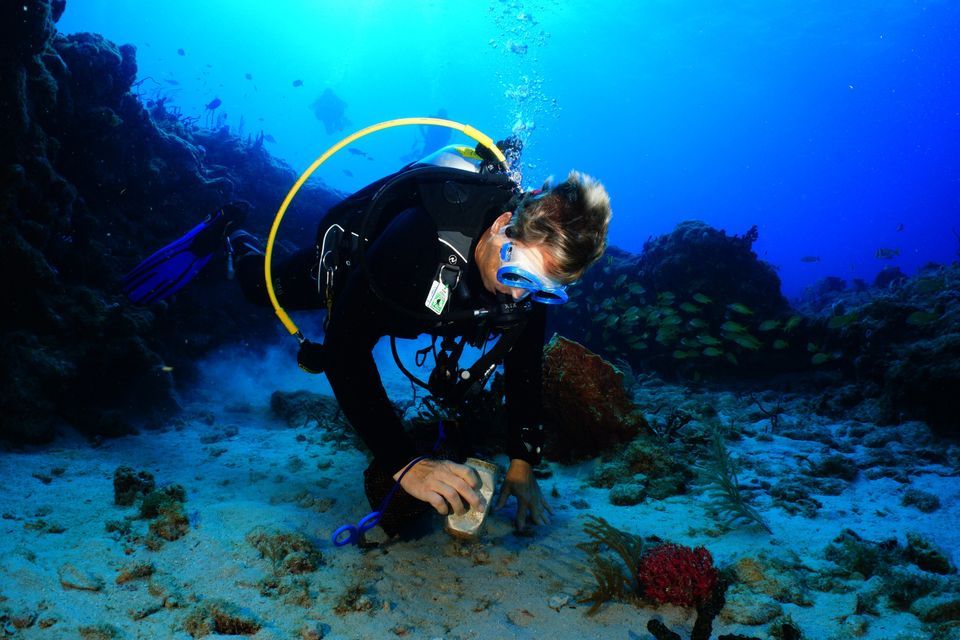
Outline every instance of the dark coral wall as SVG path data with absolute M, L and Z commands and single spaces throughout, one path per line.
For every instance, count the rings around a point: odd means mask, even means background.
M 0 437 L 16 441 L 42 441 L 53 436 L 57 424 L 70 423 L 91 434 L 122 433 L 143 417 L 161 418 L 177 408 L 176 376 L 189 373 L 193 360 L 225 342 L 274 335 L 272 313 L 246 306 L 232 286 L 226 286 L 222 268 L 211 267 L 174 301 L 143 309 L 132 305 L 118 293 L 123 274 L 142 258 L 196 224 L 208 212 L 230 199 L 245 199 L 253 205 L 252 227 L 262 230 L 295 177 L 291 168 L 270 158 L 259 142 L 239 139 L 226 130 L 201 130 L 164 103 L 146 106 L 131 89 L 136 77 L 136 49 L 130 45 L 118 46 L 95 34 L 59 35 L 54 24 L 64 10 L 63 1 L 27 0 L 0 3 L 0 261 L 5 289 L 0 350 Z M 306 190 L 290 213 L 295 236 L 312 237 L 311 222 L 304 212 L 323 212 L 336 198 L 330 191 Z

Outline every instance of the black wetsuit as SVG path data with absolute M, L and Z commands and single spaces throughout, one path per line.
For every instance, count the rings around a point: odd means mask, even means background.
M 371 349 L 383 335 L 410 338 L 427 333 L 449 336 L 475 336 L 479 328 L 475 319 L 437 331 L 428 322 L 397 312 L 372 292 L 359 268 L 354 268 L 338 293 L 324 338 L 327 377 L 344 414 L 374 455 L 377 466 L 398 471 L 421 453 L 407 435 L 384 389 Z M 432 315 L 425 305 L 439 262 L 439 247 L 435 226 L 427 213 L 419 208 L 409 208 L 396 215 L 373 242 L 366 254 L 368 267 L 380 290 L 397 303 L 422 315 Z M 520 436 L 521 429 L 539 424 L 541 417 L 541 372 L 546 316 L 545 305 L 535 304 L 518 339 L 504 361 L 507 415 L 509 434 L 504 449 L 508 456 L 537 463 L 539 456 L 526 450 Z M 287 309 L 324 309 L 316 281 L 309 276 L 315 265 L 314 249 L 293 255 L 274 269 L 280 303 Z M 472 257 L 478 238 L 474 239 L 469 255 L 471 259 L 464 280 L 454 289 L 446 310 L 460 310 L 492 305 L 497 298 L 485 289 Z M 239 261 L 238 275 L 247 297 L 259 304 L 267 303 L 262 274 L 262 255 L 253 261 L 251 256 Z M 491 211 L 483 229 L 487 229 L 502 211 Z

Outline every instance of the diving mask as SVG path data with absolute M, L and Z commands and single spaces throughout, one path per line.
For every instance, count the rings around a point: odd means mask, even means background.
M 546 304 L 562 304 L 568 301 L 566 286 L 558 283 L 541 273 L 540 262 L 530 249 L 517 245 L 514 241 L 507 240 L 502 246 L 500 252 L 501 265 L 497 272 L 497 280 L 502 284 L 512 288 L 523 289 L 525 292 L 521 299 L 529 295 L 534 301 Z

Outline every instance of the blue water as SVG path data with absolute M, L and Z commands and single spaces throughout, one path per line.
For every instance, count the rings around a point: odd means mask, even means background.
M 116 42 L 137 45 L 143 100 L 165 96 L 186 114 L 221 121 L 236 131 L 273 136 L 267 148 L 299 172 L 339 138 L 380 120 L 445 112 L 499 139 L 515 129 L 527 141 L 525 182 L 528 187 L 577 167 L 605 182 L 615 203 L 610 243 L 637 252 L 649 236 L 669 232 L 679 220 L 696 218 L 735 234 L 759 225 L 758 255 L 779 268 L 785 294 L 792 297 L 825 275 L 871 280 L 884 265 L 896 265 L 909 274 L 928 261 L 950 262 L 960 249 L 960 163 L 960 3 L 943 1 L 773 2 L 497 2 L 487 3 L 287 0 L 275 3 L 227 1 L 144 3 L 73 0 L 59 24 L 61 32 L 94 31 Z M 422 132 L 411 128 L 366 138 L 355 146 L 368 155 L 341 153 L 318 173 L 327 184 L 347 192 L 399 167 L 404 157 L 423 148 Z M 347 127 L 329 134 L 309 106 L 328 88 L 346 103 Z M 874 257 L 880 248 L 900 251 L 890 261 Z M 203 107 L 217 97 L 223 105 L 211 115 Z

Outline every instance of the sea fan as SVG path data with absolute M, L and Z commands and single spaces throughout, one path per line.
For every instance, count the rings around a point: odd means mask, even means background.
M 638 600 L 638 571 L 644 550 L 644 543 L 641 537 L 617 529 L 601 518 L 590 515 L 590 521 L 584 525 L 584 530 L 594 540 L 576 545 L 589 556 L 590 568 L 598 583 L 597 589 L 590 595 L 579 602 L 592 604 L 586 615 L 593 615 L 605 601 L 615 600 L 634 602 Z M 603 555 L 606 550 L 614 551 L 619 557 L 623 565 Z
M 735 461 L 731 457 L 725 445 L 721 427 L 714 425 L 712 437 L 712 451 L 713 459 L 699 470 L 708 487 L 707 492 L 711 499 L 716 515 L 725 521 L 728 526 L 736 526 L 742 524 L 756 523 L 769 533 L 773 533 L 759 514 L 747 501 L 740 489 Z

